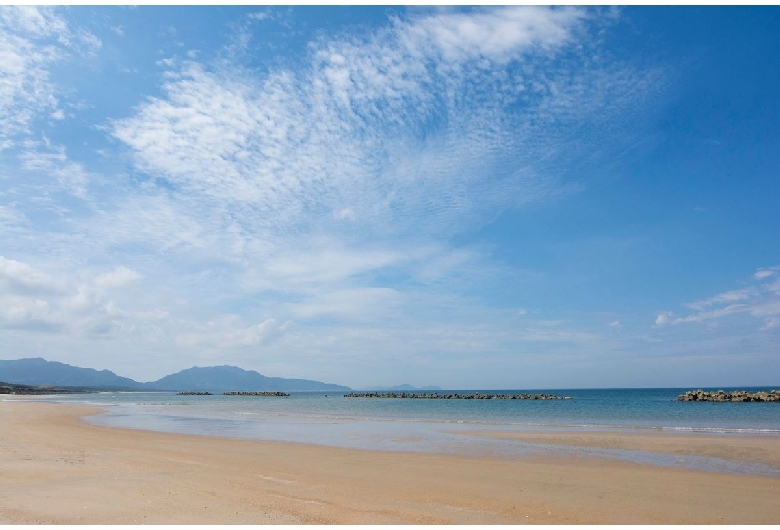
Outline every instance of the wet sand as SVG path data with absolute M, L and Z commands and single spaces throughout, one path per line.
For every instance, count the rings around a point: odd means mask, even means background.
M 540 444 L 563 445 L 568 446 L 655 452 L 680 456 L 692 456 L 724 459 L 742 463 L 753 463 L 762 464 L 780 470 L 780 436 L 745 436 L 733 435 L 661 433 L 581 432 L 516 432 L 481 430 L 467 431 L 446 431 L 455 434 L 510 440 Z
M 513 458 L 475 457 L 355 450 L 300 444 L 226 439 L 94 426 L 80 418 L 96 412 L 96 408 L 46 403 L 0 401 L 0 523 L 107 524 L 176 524 L 365 523 L 572 524 L 592 523 L 611 524 L 780 524 L 780 478 L 714 473 L 589 457 L 526 456 Z M 479 436 L 521 436 L 529 441 L 715 456 L 777 466 L 780 442 L 777 438 L 695 435 L 584 433 L 521 433 L 483 432 Z

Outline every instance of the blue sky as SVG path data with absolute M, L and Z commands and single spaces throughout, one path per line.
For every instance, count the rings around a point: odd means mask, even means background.
M 780 9 L 699 7 L 555 8 L 521 6 L 488 8 L 144 7 L 0 8 L 0 356 L 7 359 L 35 356 L 113 371 L 144 382 L 192 366 L 232 364 L 273 376 L 313 378 L 357 387 L 406 383 L 457 388 L 499 388 L 769 385 L 780 382 L 780 118 Z

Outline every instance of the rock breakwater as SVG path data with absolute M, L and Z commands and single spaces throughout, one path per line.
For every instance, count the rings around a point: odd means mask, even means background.
M 718 402 L 780 402 L 780 390 L 752 392 L 739 390 L 728 392 L 722 390 L 714 391 L 704 391 L 700 389 L 686 392 L 677 396 L 677 401 L 695 401 Z
M 213 395 L 212 393 L 205 391 L 184 391 L 182 392 L 178 392 L 177 395 L 192 396 L 208 396 Z
M 354 398 L 385 398 L 418 399 L 475 399 L 488 400 L 492 399 L 507 400 L 572 400 L 570 396 L 563 397 L 549 394 L 537 393 L 539 394 L 486 394 L 477 392 L 465 394 L 453 393 L 420 393 L 398 392 L 364 392 L 360 393 L 348 393 L 343 397 Z
M 223 395 L 230 396 L 253 396 L 276 397 L 289 397 L 291 394 L 283 392 L 263 391 L 232 391 L 230 392 L 224 392 Z

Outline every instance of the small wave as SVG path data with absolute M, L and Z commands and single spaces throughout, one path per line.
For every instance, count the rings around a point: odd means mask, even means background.
M 780 434 L 780 429 L 739 428 L 719 427 L 704 427 L 666 426 L 660 428 L 663 430 L 686 432 L 722 433 L 733 434 Z
M 687 426 L 647 425 L 603 423 L 545 422 L 521 422 L 478 420 L 472 419 L 430 418 L 402 418 L 350 415 L 341 415 L 308 413 L 304 414 L 263 411 L 259 412 L 234 410 L 232 414 L 244 416 L 296 420 L 363 422 L 421 424 L 438 424 L 489 427 L 529 428 L 563 430 L 618 431 L 641 432 L 651 431 L 660 432 L 684 432 L 718 434 L 780 435 L 780 429 L 762 428 Z

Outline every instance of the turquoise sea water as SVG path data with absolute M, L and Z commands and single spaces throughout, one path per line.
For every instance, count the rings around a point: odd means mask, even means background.
M 542 430 L 589 431 L 599 430 L 637 432 L 696 433 L 780 437 L 780 403 L 714 403 L 678 402 L 675 397 L 687 389 L 541 389 L 546 392 L 574 399 L 550 401 L 387 399 L 347 398 L 341 393 L 294 393 L 289 398 L 228 396 L 179 396 L 174 393 L 106 393 L 55 397 L 51 400 L 66 402 L 85 402 L 104 406 L 105 413 L 90 417 L 88 421 L 103 425 L 237 438 L 309 443 L 349 448 L 508 456 L 533 453 L 559 453 L 616 458 L 639 462 L 730 472 L 780 476 L 780 470 L 764 466 L 732 462 L 718 459 L 592 448 L 553 446 L 475 436 L 479 430 L 504 431 Z M 496 390 L 483 393 L 510 393 L 522 391 Z M 749 390 L 769 390 L 762 387 Z

